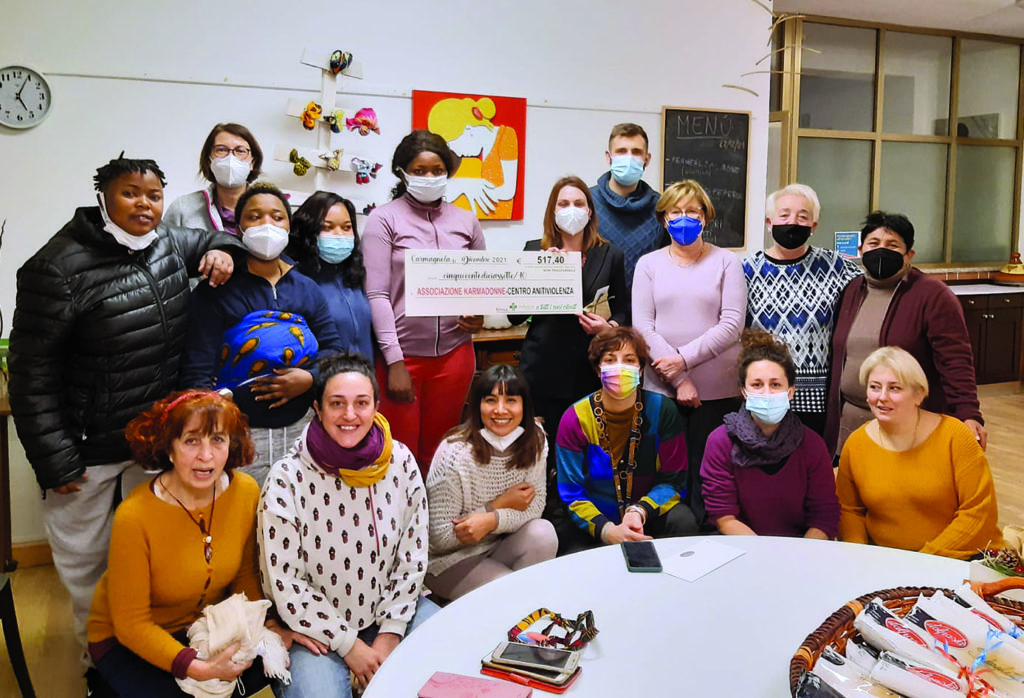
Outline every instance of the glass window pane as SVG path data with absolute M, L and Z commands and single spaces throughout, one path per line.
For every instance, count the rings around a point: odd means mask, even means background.
M 884 42 L 883 132 L 925 135 L 948 135 L 948 122 L 952 49 L 952 38 L 898 32 L 886 32 Z
M 958 124 L 957 135 L 962 137 L 1015 139 L 1016 131 L 1020 50 L 1017 45 L 975 40 L 964 40 L 961 45 L 959 79 Z
M 800 84 L 800 127 L 820 129 L 869 131 L 873 129 L 876 30 L 805 23 Z
M 910 219 L 915 228 L 914 261 L 918 263 L 943 262 L 943 237 L 948 146 L 941 144 L 885 142 L 882 146 L 882 154 L 879 205 L 882 210 L 902 213 Z
M 835 247 L 835 231 L 858 231 L 869 209 L 871 153 L 872 142 L 865 141 L 807 138 L 800 138 L 798 148 L 798 181 L 815 189 L 822 207 L 819 224 L 811 238 L 812 245 L 830 249 Z
M 770 111 L 778 111 L 782 109 L 782 85 L 783 77 L 782 73 L 784 69 L 785 23 L 780 23 L 773 32 L 771 44 L 772 56 L 770 60 L 770 86 L 769 107 Z
M 1013 197 L 1015 149 L 1010 147 L 960 146 L 957 148 L 956 187 L 954 207 L 953 262 L 1005 262 L 1009 259 Z

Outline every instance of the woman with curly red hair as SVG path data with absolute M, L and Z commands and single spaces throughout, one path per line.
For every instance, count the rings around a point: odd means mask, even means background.
M 108 570 L 97 585 L 88 626 L 89 652 L 100 675 L 120 695 L 177 696 L 182 694 L 175 680 L 190 677 L 200 682 L 211 678 L 232 681 L 245 672 L 244 685 L 251 692 L 267 681 L 247 663 L 232 662 L 238 643 L 202 660 L 187 644 L 186 631 L 206 606 L 218 603 L 234 593 L 244 592 L 249 600 L 263 599 L 256 556 L 255 523 L 259 489 L 253 478 L 234 469 L 251 463 L 255 455 L 247 419 L 231 400 L 210 391 L 186 391 L 167 396 L 127 425 L 126 434 L 136 463 L 159 474 L 134 490 L 119 506 L 114 517 Z M 285 643 L 309 641 L 268 621 L 266 625 L 282 636 Z

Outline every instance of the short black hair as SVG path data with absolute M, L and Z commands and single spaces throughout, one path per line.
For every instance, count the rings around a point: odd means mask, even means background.
M 909 253 L 913 247 L 915 233 L 913 225 L 905 215 L 898 213 L 893 213 L 877 210 L 868 215 L 865 220 L 861 231 L 860 240 L 862 245 L 869 234 L 881 228 L 887 228 L 902 238 Z
M 369 359 L 358 353 L 341 353 L 332 354 L 318 360 L 317 365 L 318 371 L 315 377 L 313 388 L 315 401 L 322 406 L 324 393 L 329 380 L 338 374 L 351 372 L 360 373 L 368 378 L 372 386 L 374 401 L 379 403 L 380 393 L 373 366 Z
M 308 276 L 315 277 L 321 272 L 322 264 L 318 249 L 318 239 L 325 217 L 333 206 L 340 204 L 344 206 L 350 217 L 354 239 L 354 246 L 350 255 L 339 266 L 343 284 L 348 288 L 362 288 L 365 280 L 365 268 L 357 226 L 355 206 L 351 201 L 333 192 L 317 191 L 308 198 L 295 212 L 291 221 L 289 241 L 286 254 L 296 262 L 299 271 Z
M 406 193 L 406 186 L 401 174 L 400 170 L 405 170 L 414 159 L 422 152 L 431 152 L 437 154 L 445 164 L 448 178 L 453 177 L 461 162 L 461 158 L 451 150 L 444 138 L 439 135 L 425 129 L 417 129 L 405 136 L 396 148 L 391 165 L 391 171 L 399 180 L 392 192 L 392 198 L 397 199 Z
M 123 150 L 120 155 L 99 168 L 94 176 L 94 189 L 99 192 L 104 192 L 109 184 L 122 175 L 130 173 L 144 174 L 151 171 L 158 179 L 162 186 L 166 186 L 165 175 L 153 159 L 138 159 L 124 158 Z
M 283 203 L 289 222 L 290 227 L 292 213 L 290 204 L 287 197 L 277 186 L 269 182 L 264 181 L 255 183 L 248 187 L 239 198 L 235 208 L 235 220 L 240 225 L 242 218 L 242 214 L 246 204 L 252 197 L 262 194 L 268 194 L 276 197 Z

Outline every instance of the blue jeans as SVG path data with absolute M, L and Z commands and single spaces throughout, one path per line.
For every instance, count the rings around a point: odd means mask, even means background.
M 290 651 L 291 667 L 291 684 L 287 686 L 279 686 L 277 690 L 280 698 L 351 698 L 350 671 L 343 658 L 335 652 L 318 656 L 295 642 Z M 419 597 L 416 612 L 406 631 L 406 637 L 435 613 L 441 609 L 429 599 Z M 371 645 L 378 633 L 378 625 L 371 625 L 358 633 L 359 640 Z

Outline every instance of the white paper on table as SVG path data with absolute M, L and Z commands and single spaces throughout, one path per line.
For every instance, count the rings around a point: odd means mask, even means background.
M 708 539 L 700 541 L 685 549 L 662 557 L 663 572 L 689 582 L 693 582 L 744 554 L 746 551 L 712 540 Z

